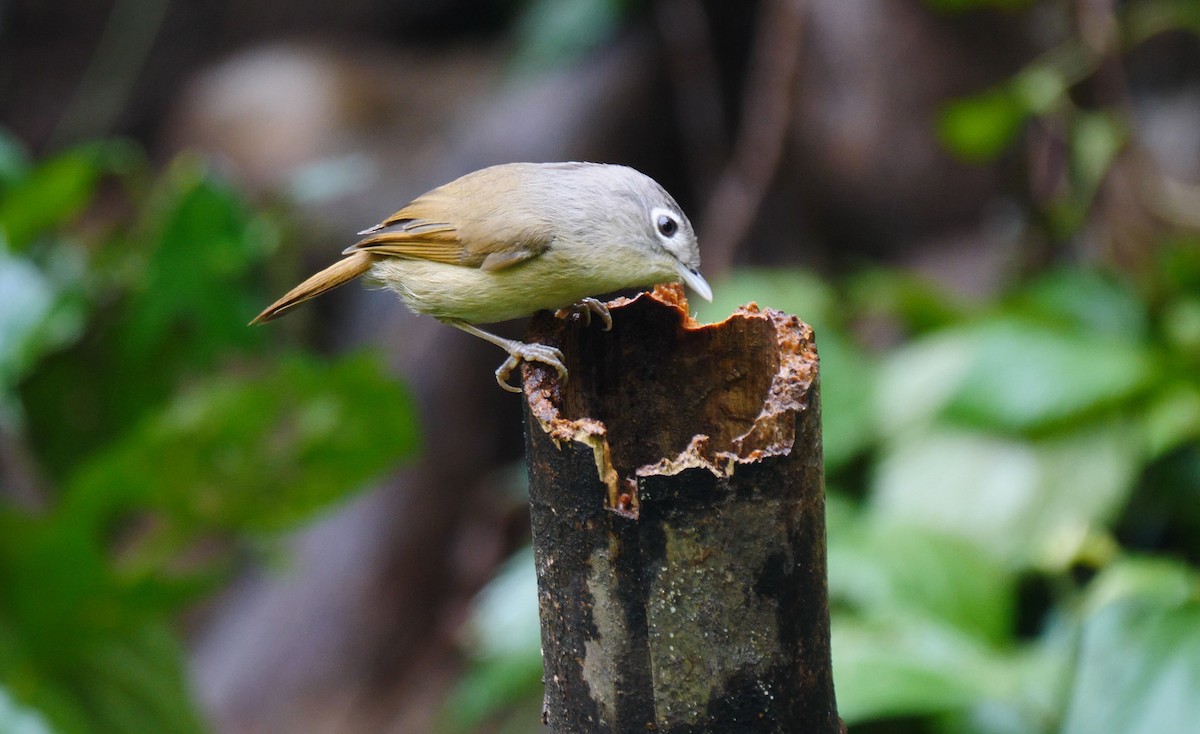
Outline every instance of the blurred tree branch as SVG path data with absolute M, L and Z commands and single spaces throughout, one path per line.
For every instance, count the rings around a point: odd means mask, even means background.
M 739 130 L 732 154 L 701 215 L 699 230 L 705 249 L 706 264 L 716 273 L 727 269 L 733 261 L 736 249 L 749 231 L 781 161 L 792 111 L 808 0 L 770 0 L 761 7 L 746 84 Z
M 711 20 L 700 0 L 664 0 L 654 5 L 659 36 L 666 49 L 667 70 L 671 77 L 676 100 L 677 118 L 685 148 L 685 161 L 703 196 L 708 195 L 728 154 L 729 136 L 722 107 L 719 73 L 709 26 Z

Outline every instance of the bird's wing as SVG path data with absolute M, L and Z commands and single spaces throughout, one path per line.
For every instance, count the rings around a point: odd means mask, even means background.
M 552 238 L 549 225 L 534 218 L 519 216 L 524 207 L 498 208 L 483 212 L 474 217 L 464 218 L 455 203 L 462 198 L 444 187 L 421 196 L 380 223 L 360 233 L 364 238 L 347 249 L 342 253 L 367 252 L 372 254 L 431 261 L 490 270 L 502 270 L 541 254 L 549 248 Z

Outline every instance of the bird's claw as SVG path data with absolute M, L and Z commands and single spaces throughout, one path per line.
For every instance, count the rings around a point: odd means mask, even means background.
M 578 302 L 570 306 L 558 309 L 555 313 L 556 318 L 565 319 L 573 315 L 578 315 L 583 319 L 586 326 L 590 326 L 593 313 L 604 322 L 604 331 L 611 331 L 613 323 L 608 307 L 600 301 L 591 297 L 585 297 Z
M 521 388 L 507 382 L 513 370 L 517 368 L 522 361 L 539 362 L 547 365 L 556 370 L 560 379 L 565 382 L 567 378 L 567 370 L 563 362 L 564 357 L 561 351 L 556 348 L 541 344 L 515 342 L 508 357 L 495 372 L 497 381 L 501 388 L 514 393 L 522 392 Z

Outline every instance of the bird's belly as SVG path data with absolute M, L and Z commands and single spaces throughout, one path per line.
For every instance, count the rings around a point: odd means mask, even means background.
M 369 278 L 396 292 L 413 311 L 445 319 L 455 319 L 475 323 L 492 323 L 522 317 L 542 309 L 554 309 L 569 305 L 585 297 L 655 282 L 632 282 L 627 273 L 616 281 L 602 273 L 583 272 L 556 258 L 544 255 L 497 272 L 415 259 L 382 258 L 373 265 Z

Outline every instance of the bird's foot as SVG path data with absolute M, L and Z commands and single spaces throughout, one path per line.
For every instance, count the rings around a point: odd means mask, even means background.
M 566 319 L 572 316 L 577 315 L 583 318 L 585 325 L 590 326 L 593 313 L 604 322 L 604 331 L 611 331 L 613 322 L 608 307 L 600 301 L 591 297 L 586 297 L 568 307 L 561 308 L 555 311 L 555 316 L 560 319 Z
M 522 389 L 507 382 L 512 371 L 517 368 L 522 361 L 540 362 L 549 366 L 556 370 L 561 380 L 565 382 L 567 378 L 567 370 L 563 362 L 564 357 L 560 350 L 540 343 L 526 343 L 513 341 L 506 346 L 510 357 L 495 371 L 498 384 L 505 390 L 516 393 L 521 393 Z

